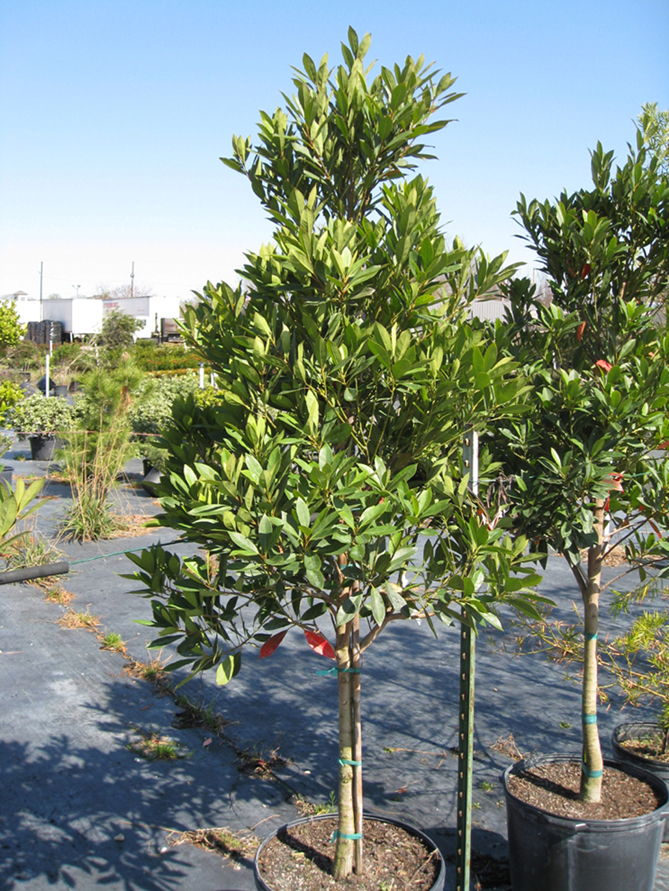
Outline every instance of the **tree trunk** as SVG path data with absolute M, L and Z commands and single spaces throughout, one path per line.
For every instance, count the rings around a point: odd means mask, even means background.
M 584 652 L 582 705 L 583 759 L 579 799 L 588 802 L 600 802 L 603 768 L 603 760 L 597 722 L 598 684 L 597 645 L 598 619 L 604 528 L 604 501 L 597 501 L 595 509 L 595 525 L 598 535 L 598 544 L 588 550 L 587 582 L 582 590 L 584 609 Z
M 357 762 L 353 766 L 353 801 L 355 834 L 361 836 L 355 840 L 355 871 L 357 875 L 362 875 L 364 870 L 363 863 L 363 801 L 361 717 L 360 703 L 361 693 L 361 654 L 359 636 L 359 615 L 357 614 L 351 622 L 350 662 L 353 672 L 351 676 L 353 742 L 353 761 Z
M 351 622 L 336 628 L 336 660 L 338 687 L 339 713 L 339 772 L 338 795 L 339 817 L 333 872 L 334 879 L 338 881 L 352 874 L 354 855 L 354 843 L 352 837 L 356 833 L 353 802 L 353 769 L 351 763 L 354 759 L 354 730 L 352 716 L 352 675 L 348 670 L 351 666 Z

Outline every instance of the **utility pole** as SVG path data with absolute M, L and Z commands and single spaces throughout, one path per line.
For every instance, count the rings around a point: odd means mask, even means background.
M 134 270 L 134 261 L 132 261 L 132 268 L 130 277 L 131 279 L 131 298 L 134 297 L 134 279 L 135 275 Z
M 39 322 L 43 322 L 43 261 L 41 261 L 40 268 L 40 281 L 39 304 Z

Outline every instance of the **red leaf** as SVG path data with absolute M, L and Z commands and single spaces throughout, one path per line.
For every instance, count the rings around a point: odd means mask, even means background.
M 660 530 L 655 523 L 655 522 L 649 519 L 649 524 L 653 529 L 657 536 L 662 540 L 663 536 Z
M 605 360 L 600 359 L 595 362 L 596 366 L 603 370 L 606 374 L 611 370 L 613 366 Z
M 582 339 L 586 326 L 587 323 L 585 321 L 581 323 L 580 323 L 576 330 L 577 340 L 580 342 Z
M 305 637 L 308 644 L 315 652 L 327 658 L 333 659 L 337 658 L 335 652 L 330 643 L 322 635 L 305 629 Z
M 604 482 L 608 483 L 611 491 L 615 490 L 623 492 L 624 491 L 622 482 L 623 478 L 623 474 L 617 473 L 613 473 L 604 478 Z
M 591 269 L 591 267 L 589 263 L 585 263 L 581 271 L 581 280 L 583 280 L 589 273 Z
M 271 656 L 276 650 L 286 635 L 287 631 L 284 631 L 269 638 L 262 646 L 259 654 L 259 658 L 265 658 Z

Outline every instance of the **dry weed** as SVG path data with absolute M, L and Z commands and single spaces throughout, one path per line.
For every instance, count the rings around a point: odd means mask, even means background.
M 233 831 L 226 827 L 195 830 L 178 833 L 174 830 L 167 838 L 167 844 L 172 847 L 187 843 L 206 850 L 213 851 L 235 863 L 251 859 L 259 843 L 257 836 L 250 830 Z
M 77 628 L 83 628 L 90 631 L 96 632 L 96 628 L 101 624 L 99 617 L 93 615 L 87 612 L 76 612 L 69 608 L 66 613 L 56 621 L 61 627 L 70 629 Z
M 506 737 L 500 737 L 490 746 L 491 750 L 496 752 L 515 761 L 523 760 L 527 756 L 520 752 L 515 741 L 513 734 L 511 733 Z

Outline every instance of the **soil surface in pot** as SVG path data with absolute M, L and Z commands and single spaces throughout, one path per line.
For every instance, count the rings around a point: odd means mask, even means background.
M 337 822 L 333 819 L 300 824 L 283 830 L 265 846 L 259 860 L 259 868 L 264 881 L 275 891 L 337 891 L 350 887 L 358 891 L 379 891 L 380 887 L 409 888 L 413 891 L 429 891 L 438 877 L 439 861 L 437 853 L 431 854 L 420 839 L 395 825 L 372 820 L 363 820 L 363 852 L 365 873 L 361 876 L 354 875 L 340 882 L 335 882 L 331 874 L 334 855 L 334 844 L 330 842 Z
M 597 803 L 586 803 L 578 800 L 582 766 L 577 762 L 556 762 L 537 765 L 515 776 L 511 775 L 508 781 L 509 791 L 520 800 L 557 816 L 573 819 L 606 820 L 615 820 L 635 817 L 650 813 L 660 807 L 662 803 L 653 788 L 642 780 L 610 767 L 604 767 L 601 802 Z
M 619 741 L 618 745 L 637 756 L 651 759 L 669 764 L 669 751 L 663 752 L 664 742 L 664 734 L 660 732 L 656 734 L 648 734 L 631 739 Z

